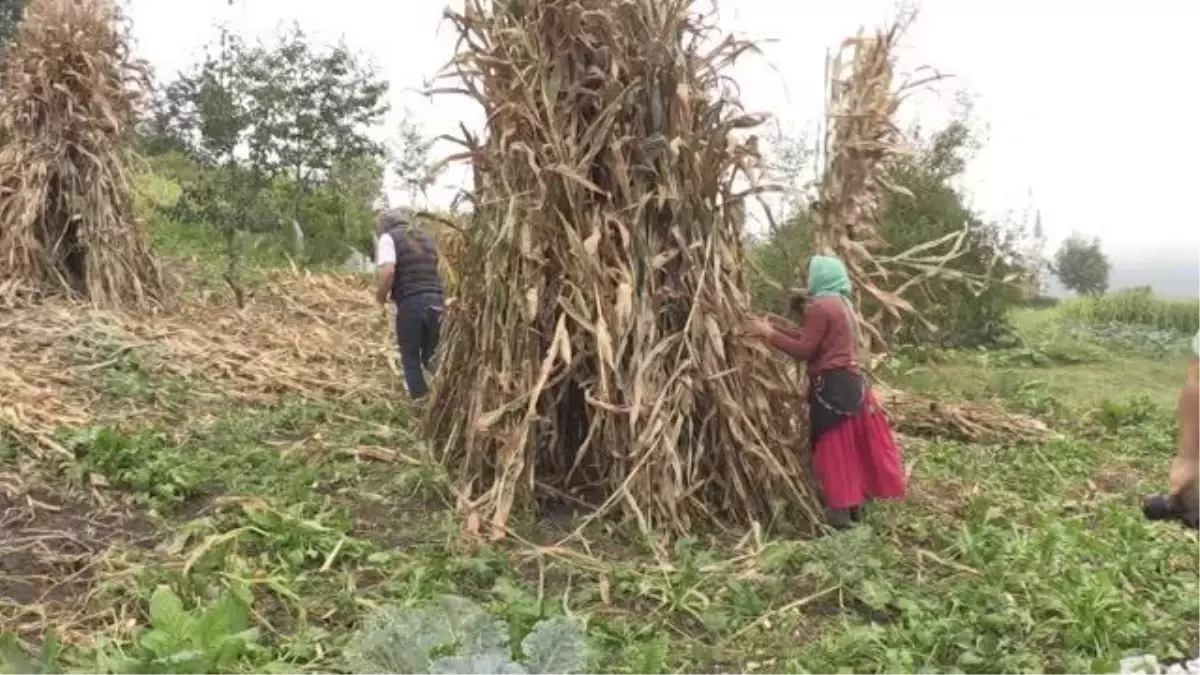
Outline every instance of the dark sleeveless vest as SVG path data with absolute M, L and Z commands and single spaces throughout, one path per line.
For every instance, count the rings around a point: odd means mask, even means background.
M 410 297 L 425 294 L 443 295 L 443 289 L 438 270 L 438 256 L 435 242 L 426 232 L 418 228 L 409 233 L 407 226 L 400 226 L 387 231 L 394 244 L 396 252 L 395 274 L 393 278 L 392 297 L 397 304 Z M 419 250 L 410 238 L 419 244 Z

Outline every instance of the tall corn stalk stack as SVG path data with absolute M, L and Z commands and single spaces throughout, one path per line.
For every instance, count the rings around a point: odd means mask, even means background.
M 146 90 L 145 69 L 131 57 L 116 0 L 31 0 L 14 45 L 6 57 L 0 101 L 0 289 L 5 297 L 36 298 L 54 294 L 81 297 L 103 307 L 142 306 L 161 300 L 163 289 L 160 273 L 149 255 L 147 232 L 134 218 L 130 141 L 139 95 Z
M 800 525 L 815 523 L 817 510 L 802 469 L 808 427 L 796 383 L 766 349 L 736 334 L 750 307 L 742 239 L 745 192 L 734 185 L 738 175 L 750 173 L 757 157 L 733 134 L 760 121 L 742 111 L 721 71 L 751 45 L 730 38 L 706 43 L 714 29 L 690 11 L 688 0 L 498 0 L 488 6 L 469 0 L 465 12 L 447 14 L 460 31 L 460 49 L 451 67 L 457 90 L 479 101 L 489 120 L 486 140 L 465 133 L 462 141 L 475 171 L 475 220 L 461 266 L 461 293 L 448 316 L 442 365 L 424 420 L 425 432 L 445 449 L 469 530 L 487 525 L 493 538 L 504 537 L 513 510 L 543 500 L 561 500 L 633 520 L 644 530 L 683 535 L 702 523 L 741 527 L 768 518 L 779 509 Z
M 889 27 L 869 36 L 862 34 L 844 41 L 838 53 L 827 63 L 827 123 L 823 154 L 824 164 L 814 211 L 818 222 L 814 230 L 814 251 L 842 258 L 854 283 L 861 339 L 860 354 L 869 355 L 886 347 L 888 330 L 897 328 L 904 319 L 915 319 L 934 329 L 903 295 L 918 289 L 930 293 L 924 283 L 936 278 L 963 284 L 969 292 L 980 293 L 992 282 L 1011 283 L 1015 277 L 993 281 L 990 269 L 979 275 L 954 268 L 953 262 L 967 252 L 968 223 L 959 231 L 897 253 L 887 252 L 888 245 L 878 233 L 878 222 L 888 199 L 912 198 L 912 194 L 889 179 L 894 169 L 909 157 L 911 150 L 893 118 L 901 103 L 913 90 L 941 78 L 938 74 L 898 85 L 895 69 L 895 47 L 916 15 L 909 12 Z M 880 396 L 904 430 L 974 440 L 1002 438 L 1015 441 L 1047 437 L 1051 432 L 1039 420 L 985 407 L 940 402 L 883 386 Z M 803 280 L 806 270 L 799 269 L 796 275 Z M 874 306 L 869 318 L 862 310 Z
M 845 264 L 855 286 L 857 306 L 864 307 L 866 297 L 876 309 L 870 317 L 860 316 L 861 336 L 878 348 L 886 344 L 885 332 L 906 318 L 915 318 L 933 329 L 903 296 L 933 277 L 956 279 L 977 292 L 984 289 L 988 279 L 946 267 L 965 252 L 967 229 L 895 254 L 885 255 L 888 246 L 878 232 L 878 222 L 888 199 L 912 198 L 912 194 L 889 179 L 892 171 L 912 153 L 894 117 L 902 102 L 914 90 L 941 78 L 937 75 L 899 84 L 895 66 L 895 48 L 916 15 L 908 12 L 890 26 L 871 35 L 863 34 L 844 40 L 839 50 L 827 64 L 826 132 L 822 152 L 824 164 L 815 207 L 814 252 L 839 256 Z M 806 270 L 801 268 L 796 275 L 803 280 Z

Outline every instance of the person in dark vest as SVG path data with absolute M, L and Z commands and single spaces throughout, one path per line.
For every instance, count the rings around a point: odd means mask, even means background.
M 378 277 L 376 297 L 380 305 L 392 300 L 396 307 L 396 336 L 407 387 L 412 399 L 422 399 L 428 392 L 424 370 L 434 371 L 444 293 L 438 269 L 438 254 L 435 242 L 424 230 L 414 224 L 408 209 L 396 208 L 380 214 L 376 258 Z

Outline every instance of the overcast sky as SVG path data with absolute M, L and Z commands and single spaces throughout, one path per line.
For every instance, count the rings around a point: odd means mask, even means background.
M 1200 251 L 1196 196 L 1200 142 L 1192 123 L 1200 110 L 1195 29 L 1200 23 L 1200 3 L 1195 0 L 973 0 L 921 0 L 919 21 L 911 30 L 899 59 L 902 71 L 928 64 L 954 76 L 940 86 L 941 94 L 928 94 L 912 101 L 903 118 L 934 125 L 944 121 L 959 89 L 975 98 L 975 118 L 986 127 L 985 145 L 970 167 L 965 184 L 977 206 L 993 217 L 1028 209 L 1031 194 L 1052 244 L 1075 230 L 1103 238 L 1106 249 L 1118 257 L 1169 252 L 1196 261 Z M 231 9 L 225 0 L 129 0 L 138 50 L 163 77 L 194 61 L 217 34 L 215 23 L 225 20 L 249 39 L 268 38 L 282 24 L 297 22 L 318 41 L 342 41 L 374 62 L 393 87 L 393 129 L 400 110 L 407 108 L 433 133 L 453 133 L 460 120 L 477 126 L 481 117 L 471 102 L 446 96 L 429 103 L 417 93 L 451 56 L 455 38 L 442 20 L 443 0 L 411 0 L 393 4 L 378 0 L 235 0 Z M 728 30 L 766 42 L 763 57 L 748 57 L 735 71 L 747 108 L 776 114 L 784 127 L 813 133 L 822 113 L 824 52 L 861 25 L 874 26 L 894 17 L 895 0 L 721 0 L 719 21 Z M 431 198 L 445 204 L 462 172 L 455 172 Z

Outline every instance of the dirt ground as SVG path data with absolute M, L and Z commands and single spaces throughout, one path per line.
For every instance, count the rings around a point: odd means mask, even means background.
M 102 615 L 87 615 L 87 608 L 97 585 L 100 571 L 108 566 L 110 555 L 119 550 L 152 547 L 159 536 L 145 518 L 119 507 L 103 506 L 86 493 L 76 492 L 56 493 L 42 487 L 28 488 L 0 480 L 0 621 L 24 638 L 38 638 L 50 627 L 64 636 L 93 622 L 108 620 Z

